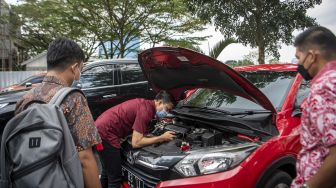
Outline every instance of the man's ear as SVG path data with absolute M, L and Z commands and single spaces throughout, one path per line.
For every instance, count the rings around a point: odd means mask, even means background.
M 71 69 L 74 74 L 76 73 L 76 66 L 79 66 L 79 63 L 74 63 L 76 64 L 71 65 Z

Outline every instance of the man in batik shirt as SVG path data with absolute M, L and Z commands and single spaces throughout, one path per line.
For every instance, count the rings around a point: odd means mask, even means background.
M 57 92 L 62 88 L 71 86 L 74 80 L 78 80 L 83 66 L 83 62 L 85 59 L 84 53 L 80 47 L 74 41 L 67 39 L 57 39 L 49 45 L 47 56 L 47 73 L 41 85 L 29 91 L 16 105 L 16 114 L 18 114 L 30 105 L 35 105 L 31 102 L 38 101 L 44 103 L 48 103 Z M 62 109 L 66 119 L 75 144 L 77 149 L 82 166 L 84 183 L 86 188 L 99 188 L 100 184 L 97 165 L 95 158 L 92 151 L 92 146 L 101 143 L 101 139 L 96 128 L 85 97 L 79 91 L 74 91 L 67 96 L 61 104 Z
M 296 52 L 296 56 L 299 60 L 298 72 L 307 80 L 311 80 L 311 90 L 307 100 L 307 104 L 303 111 L 301 125 L 300 141 L 302 145 L 302 149 L 298 155 L 297 166 L 297 176 L 292 185 L 292 188 L 331 188 L 336 187 L 336 97 L 336 37 L 331 31 L 323 27 L 315 27 L 306 30 L 297 37 L 295 41 Z

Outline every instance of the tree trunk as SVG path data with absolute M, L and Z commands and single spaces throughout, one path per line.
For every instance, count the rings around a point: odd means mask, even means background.
M 261 64 L 265 64 L 265 49 L 264 45 L 260 45 L 258 48 L 258 63 Z
M 107 60 L 109 58 L 107 50 L 105 45 L 103 41 L 102 42 L 101 40 L 100 45 L 102 45 L 104 51 L 105 57 Z
M 111 54 L 110 52 L 110 58 L 113 59 L 113 44 L 112 43 L 113 41 L 111 39 L 110 44 L 110 50 Z
M 256 43 L 258 47 L 258 63 L 261 64 L 265 64 L 265 48 L 264 33 L 262 27 L 262 6 L 262 2 L 259 0 L 255 0 L 254 2 L 256 6 L 255 16 L 256 26 Z

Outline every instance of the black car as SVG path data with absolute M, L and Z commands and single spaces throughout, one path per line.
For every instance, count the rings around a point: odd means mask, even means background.
M 153 98 L 154 94 L 148 86 L 148 83 L 145 79 L 141 69 L 136 59 L 117 59 L 115 60 L 106 60 L 96 61 L 85 65 L 85 66 L 82 72 L 80 80 L 74 83 L 73 87 L 81 88 L 87 98 L 89 106 L 95 120 L 102 112 L 115 105 L 130 99 L 138 97 L 147 98 Z M 0 93 L 0 132 L 2 133 L 3 129 L 8 121 L 13 117 L 15 109 L 16 103 L 29 89 L 26 89 L 9 92 Z

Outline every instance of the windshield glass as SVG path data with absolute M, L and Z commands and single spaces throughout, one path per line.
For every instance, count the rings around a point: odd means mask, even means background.
M 281 107 L 284 99 L 287 94 L 288 90 L 292 83 L 292 81 L 296 74 L 296 72 L 282 71 L 284 72 L 276 71 L 256 71 L 254 72 L 239 72 L 244 76 L 266 95 L 276 109 L 282 108 Z M 227 108 L 241 110 L 264 110 L 263 107 L 247 99 L 241 97 L 226 93 L 220 90 L 216 89 L 201 88 L 197 90 L 194 94 L 179 104 L 180 105 L 184 105 L 196 107 L 201 107 L 218 108 L 225 109 Z

